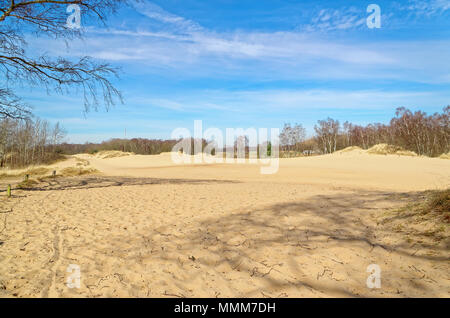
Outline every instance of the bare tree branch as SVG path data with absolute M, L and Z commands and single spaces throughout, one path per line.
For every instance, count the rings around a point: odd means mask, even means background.
M 9 86 L 8 82 L 17 82 L 52 88 L 61 93 L 67 92 L 71 89 L 81 90 L 84 96 L 85 112 L 92 108 L 97 109 L 100 103 L 99 95 L 107 109 L 117 101 L 122 102 L 122 95 L 114 86 L 111 81 L 111 77 L 117 77 L 119 70 L 105 63 L 98 63 L 89 57 L 83 57 L 76 61 L 60 57 L 50 57 L 46 55 L 38 56 L 30 56 L 26 51 L 27 44 L 25 39 L 24 32 L 32 32 L 37 36 L 49 36 L 55 38 L 62 38 L 71 39 L 82 36 L 83 29 L 71 28 L 65 24 L 68 16 L 66 11 L 68 5 L 74 4 L 80 6 L 83 19 L 91 18 L 104 24 L 108 14 L 116 12 L 118 7 L 128 1 L 120 0 L 63 0 L 47 1 L 43 0 L 27 1 L 10 1 L 0 0 L 0 71 L 4 76 L 5 81 L 4 86 Z
M 31 117 L 31 112 L 29 107 L 25 104 L 15 95 L 8 89 L 4 89 L 0 88 L 0 118 L 2 119 L 6 118 L 17 119 L 27 119 Z

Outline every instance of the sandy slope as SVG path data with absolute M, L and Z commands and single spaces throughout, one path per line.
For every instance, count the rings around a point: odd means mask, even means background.
M 450 161 L 441 159 L 420 157 L 411 157 L 391 155 L 370 155 L 357 152 L 352 152 L 321 156 L 300 158 L 280 159 L 280 169 L 275 175 L 260 175 L 260 166 L 247 164 L 242 165 L 232 164 L 201 164 L 177 165 L 172 163 L 170 154 L 166 153 L 158 156 L 147 156 L 139 155 L 115 158 L 104 160 L 88 155 L 77 155 L 81 158 L 88 159 L 92 166 L 108 175 L 119 176 L 202 179 L 233 180 L 244 182 L 259 182 L 301 184 L 333 185 L 354 188 L 407 191 L 445 188 L 450 185 Z
M 2 212 L 0 216 L 0 296 L 39 297 L 77 296 L 88 297 L 116 296 L 167 297 L 289 297 L 370 296 L 393 297 L 450 296 L 449 265 L 449 241 L 431 242 L 422 237 L 409 237 L 376 223 L 388 210 L 416 199 L 418 191 L 448 187 L 450 183 L 450 161 L 418 157 L 382 156 L 350 152 L 325 156 L 281 160 L 279 173 L 272 175 L 261 175 L 257 165 L 172 165 L 169 153 L 158 156 L 131 156 L 103 159 L 87 155 L 77 156 L 89 161 L 89 165 L 101 171 L 104 175 L 62 178 L 40 186 L 40 191 L 15 191 L 15 197 L 2 200 Z M 368 264 L 378 264 L 382 271 L 382 289 L 370 289 L 366 287 Z M 81 267 L 81 289 L 69 289 L 65 284 L 69 274 L 66 270 L 70 263 Z

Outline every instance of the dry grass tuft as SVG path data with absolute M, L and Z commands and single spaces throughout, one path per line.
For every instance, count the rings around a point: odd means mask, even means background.
M 409 206 L 410 210 L 414 212 L 420 213 L 422 216 L 426 216 L 441 219 L 441 217 L 445 223 L 450 223 L 450 188 L 443 190 L 426 191 L 424 199 Z
M 428 212 L 433 212 L 444 213 L 444 217 L 446 221 L 450 223 L 450 189 L 445 189 L 447 190 L 440 191 L 436 191 L 431 194 L 427 205 Z M 424 211 L 427 212 L 427 210 Z
M 42 176 L 48 173 L 50 170 L 46 168 L 42 167 L 36 167 L 34 168 L 30 168 L 27 170 L 12 172 L 10 173 L 6 172 L 0 173 L 0 179 L 15 178 L 22 177 L 26 175 L 35 176 Z
M 23 181 L 16 186 L 17 189 L 28 189 L 33 188 L 37 183 L 38 185 L 38 181 L 32 179 L 28 179 Z
M 43 175 L 47 174 L 50 170 L 47 168 L 42 167 L 38 167 L 36 168 L 32 168 L 27 170 L 23 175 L 29 174 L 30 175 Z
M 88 160 L 76 157 L 75 158 L 76 162 L 76 166 L 86 166 L 90 165 L 90 162 Z
M 133 155 L 135 154 L 131 152 L 113 151 L 101 151 L 96 154 L 96 155 L 98 158 L 105 159 L 128 156 Z
M 96 169 L 91 168 L 73 167 L 68 167 L 61 170 L 58 175 L 61 176 L 78 176 L 83 175 L 94 174 L 100 172 Z
M 392 154 L 406 156 L 417 156 L 417 154 L 411 151 L 405 150 L 402 148 L 398 146 L 391 145 L 385 144 L 378 144 L 374 146 L 367 150 L 367 153 L 372 154 L 376 154 L 385 155 Z
M 415 199 L 415 201 L 401 208 L 388 211 L 377 219 L 377 224 L 382 224 L 385 229 L 404 234 L 407 242 L 410 244 L 418 244 L 424 246 L 435 246 L 436 244 L 446 246 L 450 241 L 450 189 L 445 190 L 431 191 L 425 192 Z
M 442 154 L 438 157 L 441 159 L 450 159 L 450 152 L 449 152 L 445 154 Z

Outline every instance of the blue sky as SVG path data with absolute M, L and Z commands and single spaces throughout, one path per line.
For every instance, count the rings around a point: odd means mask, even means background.
M 125 96 L 125 105 L 118 104 L 108 111 L 102 109 L 83 115 L 83 99 L 75 93 L 63 96 L 37 88 L 21 88 L 21 93 L 39 117 L 63 124 L 68 132 L 67 140 L 73 142 L 100 141 L 115 137 L 123 137 L 126 128 L 127 137 L 169 138 L 172 130 L 178 127 L 192 128 L 194 119 L 201 119 L 206 127 L 282 127 L 285 122 L 302 123 L 311 134 L 316 120 L 328 117 L 364 124 L 371 122 L 386 122 L 393 116 L 396 107 L 402 106 L 431 113 L 439 111 L 450 102 L 450 0 L 409 1 L 349 0 L 318 1 L 268 0 L 161 0 L 157 1 L 142 1 L 132 7 L 121 9 L 116 16 L 111 17 L 106 28 L 82 20 L 86 38 L 70 42 L 68 49 L 63 41 L 28 36 L 29 50 L 73 58 L 87 54 L 121 68 L 121 79 L 115 83 Z M 368 29 L 366 7 L 373 2 L 381 7 L 381 29 Z

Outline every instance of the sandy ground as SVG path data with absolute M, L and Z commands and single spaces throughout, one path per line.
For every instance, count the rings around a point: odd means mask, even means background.
M 258 165 L 173 165 L 168 154 L 156 156 L 132 156 L 104 159 L 87 155 L 77 155 L 89 166 L 99 170 L 102 174 L 56 179 L 41 184 L 34 190 L 13 190 L 13 198 L 7 199 L 2 192 L 0 220 L 0 297 L 332 297 L 450 297 L 449 240 L 434 241 L 420 236 L 409 236 L 379 222 L 395 209 L 419 198 L 422 190 L 441 189 L 450 186 L 450 160 L 428 158 L 374 155 L 351 152 L 310 158 L 281 159 L 279 173 L 272 175 L 261 175 Z M 381 289 L 371 289 L 366 286 L 369 264 L 378 264 L 381 269 Z M 65 285 L 71 273 L 66 270 L 71 263 L 80 266 L 81 288 L 69 288 Z M 396 226 L 408 227 L 412 219 L 399 219 L 394 215 Z M 53 167 L 68 166 L 67 162 Z M 78 160 L 72 158 L 69 165 Z

